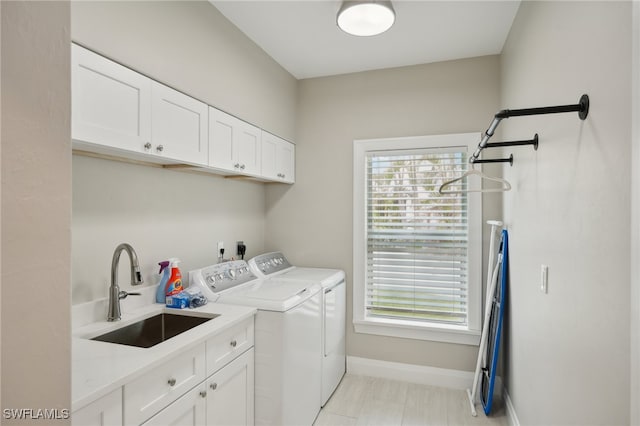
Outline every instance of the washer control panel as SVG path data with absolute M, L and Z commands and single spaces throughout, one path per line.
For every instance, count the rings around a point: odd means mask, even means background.
M 266 253 L 255 257 L 250 260 L 251 267 L 256 269 L 266 276 L 270 275 L 289 268 L 292 266 L 281 252 L 272 252 L 270 253 Z
M 246 261 L 242 260 L 236 260 L 216 264 L 200 269 L 189 272 L 189 277 L 190 283 L 198 283 L 207 287 L 215 293 L 220 292 L 229 288 L 237 286 L 256 279 L 256 276 L 253 274 Z

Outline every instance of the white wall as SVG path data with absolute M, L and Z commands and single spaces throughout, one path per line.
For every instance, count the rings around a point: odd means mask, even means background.
M 640 424 L 640 374 L 640 2 L 634 0 L 633 4 L 632 53 L 632 174 L 631 199 L 631 250 L 630 255 L 631 277 L 631 352 L 631 373 L 630 377 L 631 383 L 630 399 L 631 407 L 630 420 L 632 424 Z
M 74 304 L 107 296 L 113 251 L 120 242 L 129 242 L 137 252 L 145 285 L 156 285 L 159 281 L 159 262 L 176 256 L 184 262 L 179 265 L 185 279 L 189 270 L 217 263 L 216 241 L 225 241 L 225 258 L 235 255 L 235 242 L 242 239 L 248 246 L 247 258 L 262 253 L 264 245 L 264 189 L 262 184 L 251 182 L 225 179 L 221 177 L 193 174 L 73 155 L 73 193 L 72 262 L 73 268 L 72 291 Z M 128 258 L 123 254 L 118 277 L 122 289 L 131 291 Z
M 68 2 L 1 2 L 2 100 L 1 132 L 2 144 L 1 183 L 2 288 L 1 325 L 2 345 L 1 408 L 66 409 L 70 408 L 70 252 L 71 176 L 70 116 L 70 15 Z M 34 420 L 19 421 L 2 419 L 2 424 L 33 424 Z M 39 420 L 44 424 L 69 424 L 68 420 Z
M 119 242 L 129 241 L 134 247 L 140 259 L 145 285 L 155 285 L 158 281 L 158 262 L 171 257 L 182 258 L 182 272 L 216 262 L 216 241 L 225 241 L 226 256 L 235 255 L 235 242 L 242 239 L 248 246 L 247 257 L 261 253 L 264 248 L 264 212 L 265 192 L 263 184 L 173 171 L 83 157 L 73 156 L 73 304 L 107 296 L 112 252 Z M 279 135 L 293 139 L 295 126 L 296 80 L 230 23 L 207 1 L 119 2 L 72 2 L 72 39 L 77 42 L 155 79 Z M 129 262 L 123 259 L 118 280 L 124 289 L 130 290 L 126 266 Z
M 505 176 L 516 189 L 504 195 L 505 219 L 510 231 L 510 291 L 508 308 L 506 385 L 521 424 L 629 424 L 630 229 L 631 135 L 631 4 L 627 2 L 522 2 L 501 58 L 501 103 L 507 109 L 576 103 L 582 93 L 589 93 L 591 106 L 587 121 L 580 121 L 576 113 L 547 116 L 512 118 L 501 123 L 504 139 L 529 138 L 535 131 L 540 134 L 540 150 L 517 149 L 513 168 L 505 168 Z M 549 289 L 546 295 L 539 291 L 541 263 L 549 266 Z
M 352 323 L 352 201 L 353 139 L 361 139 L 485 131 L 499 105 L 499 60 L 494 56 L 304 80 L 299 82 L 296 160 L 296 184 L 290 187 L 272 186 L 267 189 L 266 249 L 282 249 L 294 264 L 340 268 L 347 272 L 347 354 L 352 356 L 464 370 L 473 370 L 477 348 L 472 346 L 383 337 L 354 333 Z M 485 217 L 495 218 L 501 210 L 500 196 L 493 194 L 485 199 Z

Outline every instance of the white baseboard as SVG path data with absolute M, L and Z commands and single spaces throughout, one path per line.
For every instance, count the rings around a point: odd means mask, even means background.
M 506 411 L 507 418 L 509 426 L 520 426 L 520 423 L 509 395 L 506 389 L 503 389 L 503 394 Z
M 420 384 L 450 388 L 463 390 L 471 387 L 473 383 L 473 373 L 466 371 L 438 368 L 434 367 L 392 362 L 349 356 L 347 356 L 347 372 L 351 374 L 397 380 Z

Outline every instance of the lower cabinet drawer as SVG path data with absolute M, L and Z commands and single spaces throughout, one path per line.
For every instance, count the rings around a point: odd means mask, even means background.
M 170 404 L 205 379 L 205 345 L 201 344 L 187 352 L 178 355 L 174 358 L 124 386 L 124 425 L 139 425 Z
M 143 426 L 165 426 L 169 425 L 184 426 L 202 426 L 206 425 L 206 389 L 203 383 L 191 390 L 177 400 L 144 423 Z
M 254 320 L 252 316 L 251 318 L 210 339 L 206 343 L 206 366 L 207 376 L 213 374 L 233 359 L 254 345 Z

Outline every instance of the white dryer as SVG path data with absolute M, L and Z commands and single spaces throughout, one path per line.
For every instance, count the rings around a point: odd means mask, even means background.
M 317 355 L 320 350 L 321 329 L 320 320 L 321 288 L 319 284 L 311 282 L 299 282 L 259 279 L 252 273 L 244 259 L 214 265 L 189 272 L 190 286 L 195 285 L 201 288 L 210 301 L 258 308 L 255 324 L 255 425 L 312 425 L 318 413 L 321 383 L 320 378 L 321 361 Z
M 335 269 L 316 268 L 292 266 L 281 252 L 271 252 L 254 257 L 248 262 L 253 273 L 259 277 L 267 279 L 274 279 L 281 282 L 296 282 L 300 283 L 311 282 L 319 284 L 322 288 L 321 317 L 321 362 L 322 366 L 321 391 L 321 406 L 324 406 L 337 387 L 346 370 L 346 287 L 344 271 Z

